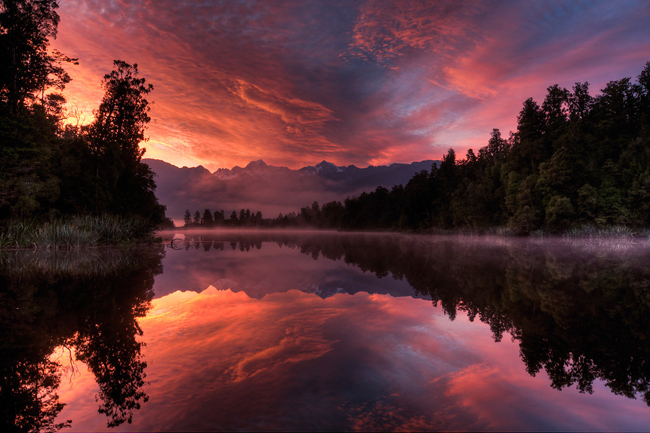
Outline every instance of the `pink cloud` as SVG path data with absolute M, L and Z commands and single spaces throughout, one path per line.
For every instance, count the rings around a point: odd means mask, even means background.
M 162 159 L 180 166 L 201 164 L 211 169 L 241 165 L 260 158 L 271 164 L 298 168 L 325 159 L 340 165 L 356 164 L 360 166 L 438 158 L 450 146 L 462 155 L 467 148 L 484 146 L 492 128 L 514 129 L 521 103 L 530 96 L 542 99 L 547 86 L 557 83 L 569 88 L 575 81 L 589 81 L 595 90 L 610 80 L 636 75 L 650 56 L 650 40 L 647 32 L 648 4 L 631 2 L 618 8 L 607 2 L 585 4 L 512 2 L 498 3 L 474 0 L 426 2 L 368 0 L 360 4 L 348 2 L 312 4 L 296 1 L 277 3 L 246 1 L 234 3 L 194 2 L 104 2 L 84 0 L 61 5 L 59 37 L 53 45 L 82 63 L 69 69 L 74 80 L 65 92 L 71 105 L 80 108 L 88 122 L 102 95 L 99 83 L 116 58 L 139 64 L 142 75 L 155 85 L 146 157 Z

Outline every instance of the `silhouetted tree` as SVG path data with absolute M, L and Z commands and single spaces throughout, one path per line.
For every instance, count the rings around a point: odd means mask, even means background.
M 209 209 L 205 209 L 203 216 L 201 220 L 201 224 L 207 227 L 211 227 L 212 226 L 214 222 L 213 218 L 212 213 Z
M 56 38 L 59 17 L 56 11 L 59 2 L 55 0 L 3 0 L 0 4 L 0 109 L 15 114 L 24 109 L 27 103 L 33 101 L 40 95 L 41 103 L 45 102 L 44 91 L 51 88 L 62 90 L 71 79 L 62 66 L 64 62 L 77 62 L 55 50 L 49 51 L 49 38 Z
M 214 219 L 214 224 L 218 226 L 223 224 L 225 220 L 225 217 L 224 210 L 219 210 L 221 211 L 215 211 L 213 221 Z
M 149 104 L 146 97 L 153 89 L 152 84 L 147 84 L 145 78 L 138 78 L 137 64 L 131 65 L 123 61 L 114 60 L 114 71 L 104 76 L 102 87 L 106 90 L 102 102 L 95 114 L 96 119 L 88 129 L 88 135 L 96 161 L 96 209 L 121 214 L 135 214 L 149 219 L 158 223 L 164 214 L 164 207 L 158 204 L 154 191 L 156 187 L 151 169 L 140 161 L 146 149 L 140 147 L 140 143 L 145 141 L 144 130 L 149 121 Z

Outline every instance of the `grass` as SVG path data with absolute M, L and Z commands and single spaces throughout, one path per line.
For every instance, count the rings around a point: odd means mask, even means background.
M 26 221 L 9 221 L 0 228 L 0 249 L 16 249 L 21 248 L 68 249 L 101 245 L 114 245 L 148 241 L 152 239 L 153 229 L 148 221 L 141 219 L 126 218 L 107 215 L 99 216 L 77 216 L 65 218 L 58 218 L 48 222 Z
M 580 238 L 600 238 L 619 239 L 623 240 L 628 239 L 643 238 L 647 238 L 650 233 L 647 229 L 636 230 L 632 228 L 622 225 L 618 225 L 602 227 L 597 227 L 589 224 L 575 227 L 573 227 L 567 230 L 563 235 L 564 238 L 569 238 L 573 239 Z

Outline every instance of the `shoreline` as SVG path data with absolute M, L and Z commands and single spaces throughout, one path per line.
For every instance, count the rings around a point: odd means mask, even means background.
M 421 231 L 402 231 L 380 230 L 355 231 L 309 228 L 268 228 L 258 227 L 240 228 L 216 227 L 208 228 L 194 227 L 188 228 L 180 227 L 157 230 L 146 229 L 147 233 L 142 233 L 142 222 L 138 223 L 139 234 L 134 236 L 133 226 L 128 227 L 134 220 L 122 220 L 130 223 L 122 227 L 120 218 L 110 217 L 80 217 L 86 224 L 89 220 L 110 221 L 110 230 L 117 231 L 110 236 L 93 230 L 93 226 L 75 224 L 73 219 L 62 223 L 61 221 L 37 224 L 33 222 L 22 223 L 24 231 L 14 238 L 8 229 L 0 231 L 0 251 L 17 251 L 21 250 L 38 251 L 69 251 L 73 250 L 140 246 L 147 245 L 164 244 L 174 240 L 173 232 L 194 238 L 193 234 L 216 233 L 241 234 L 271 234 L 276 233 L 353 235 L 357 234 L 370 235 L 411 235 L 427 237 L 443 236 L 512 238 L 538 240 L 543 239 L 559 239 L 572 241 L 587 240 L 620 241 L 650 240 L 650 229 L 633 229 L 623 226 L 614 226 L 599 228 L 590 225 L 569 229 L 560 233 L 538 230 L 526 235 L 515 234 L 512 230 L 502 227 L 498 227 L 478 230 L 474 229 L 429 229 Z M 171 234 L 171 239 L 165 239 L 164 233 Z

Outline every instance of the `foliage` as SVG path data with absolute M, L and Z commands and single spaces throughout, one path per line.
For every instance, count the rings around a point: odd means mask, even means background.
M 480 149 L 477 156 L 471 148 L 465 159 L 458 161 L 452 148 L 431 171 L 416 174 L 405 187 L 397 186 L 389 192 L 383 187 L 345 201 L 345 211 L 340 228 L 351 230 L 365 229 L 406 230 L 468 229 L 487 231 L 494 227 L 503 227 L 516 234 L 528 234 L 540 230 L 550 233 L 559 233 L 588 223 L 600 228 L 617 225 L 639 230 L 650 225 L 650 78 L 650 61 L 634 83 L 628 78 L 608 83 L 599 96 L 593 97 L 589 94 L 588 83 L 576 83 L 573 92 L 555 85 L 548 88 L 547 96 L 541 106 L 531 98 L 525 101 L 518 117 L 517 131 L 507 139 L 502 138 L 499 130 L 493 130 L 487 146 Z
M 39 93 L 43 103 L 45 99 L 45 91 L 51 88 L 61 91 L 70 80 L 69 76 L 61 66 L 63 62 L 76 62 L 76 59 L 72 59 L 55 50 L 48 52 L 49 38 L 56 38 L 59 17 L 56 11 L 59 2 L 55 0 L 2 0 L 0 4 L 0 109 L 16 114 L 25 107 L 26 102 L 35 100 Z
M 141 218 L 128 218 L 106 215 L 95 216 L 91 215 L 55 218 L 50 221 L 41 223 L 34 220 L 24 220 L 8 221 L 0 233 L 0 249 L 17 248 L 39 248 L 54 249 L 61 248 L 66 249 L 90 246 L 150 241 L 152 239 L 154 227 L 147 221 Z
M 169 224 L 164 215 L 165 208 L 158 203 L 154 193 L 156 187 L 151 169 L 140 161 L 145 149 L 140 147 L 149 118 L 149 104 L 146 97 L 154 88 L 138 75 L 137 66 L 118 60 L 114 62 L 114 70 L 105 76 L 102 84 L 105 94 L 95 114 L 95 121 L 87 127 L 65 125 L 64 97 L 59 93 L 71 79 L 61 65 L 78 61 L 49 48 L 49 39 L 55 38 L 59 19 L 57 14 L 58 2 L 54 0 L 1 0 L 0 8 L 0 244 L 17 241 L 22 246 L 29 240 L 11 234 L 16 221 L 35 221 L 30 227 L 43 233 L 30 233 L 41 242 L 48 245 L 59 244 L 59 239 L 66 238 L 73 244 L 94 244 L 92 239 L 73 239 L 68 232 L 73 215 L 118 215 L 134 224 L 144 221 L 152 228 L 164 223 Z M 121 235 L 107 233 L 106 240 L 112 236 L 121 239 Z M 134 231 L 125 226 L 124 231 Z

